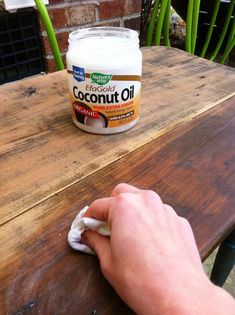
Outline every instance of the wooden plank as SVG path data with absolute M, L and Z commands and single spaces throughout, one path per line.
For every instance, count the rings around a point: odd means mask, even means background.
M 234 93 L 234 86 L 235 70 L 188 54 L 176 49 L 168 49 L 164 47 L 143 48 L 144 61 L 143 68 L 142 111 L 141 118 L 136 127 L 122 134 L 107 136 L 93 135 L 82 132 L 72 124 L 70 116 L 67 92 L 67 74 L 62 71 L 45 76 L 27 79 L 0 87 L 1 102 L 0 137 L 0 181 L 1 185 L 0 214 L 0 224 L 7 221 L 85 177 L 103 167 L 151 141 L 167 131 L 209 109 Z
M 3 314 L 17 314 L 25 309 L 34 314 L 76 314 L 83 315 L 90 314 L 94 310 L 103 315 L 132 314 L 117 297 L 101 275 L 97 258 L 76 252 L 69 248 L 67 241 L 67 234 L 71 223 L 79 209 L 96 198 L 109 195 L 113 186 L 120 182 L 128 182 L 143 188 L 154 189 L 160 193 L 164 202 L 172 205 L 180 215 L 186 216 L 192 225 L 201 256 L 203 260 L 217 244 L 231 231 L 235 224 L 235 213 L 234 209 L 235 201 L 235 144 L 234 140 L 235 130 L 235 98 L 209 111 L 198 118 L 170 132 L 86 178 L 35 207 L 1 226 L 0 231 L 0 308 Z

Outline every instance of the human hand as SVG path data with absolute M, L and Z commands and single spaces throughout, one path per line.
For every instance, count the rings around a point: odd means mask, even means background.
M 192 230 L 187 220 L 177 215 L 173 208 L 163 203 L 158 195 L 152 191 L 141 190 L 126 184 L 120 184 L 114 188 L 111 197 L 99 199 L 93 202 L 84 216 L 108 222 L 111 233 L 110 238 L 102 236 L 95 232 L 89 230 L 83 234 L 82 240 L 85 244 L 94 249 L 98 256 L 103 274 L 122 298 L 136 313 L 149 315 L 178 314 L 209 314 L 206 303 L 214 293 L 213 286 L 209 281 L 204 273 Z

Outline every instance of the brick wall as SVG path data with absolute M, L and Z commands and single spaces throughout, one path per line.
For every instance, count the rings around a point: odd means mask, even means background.
M 140 27 L 140 17 L 142 4 L 142 0 L 99 0 L 95 1 L 85 0 L 49 0 L 50 4 L 47 8 L 55 31 L 62 57 L 65 64 L 65 56 L 67 48 L 68 36 L 70 32 L 80 28 L 95 26 L 118 26 L 131 28 L 139 31 Z M 55 65 L 52 53 L 46 33 L 39 17 L 44 51 L 47 69 L 48 73 L 55 71 Z

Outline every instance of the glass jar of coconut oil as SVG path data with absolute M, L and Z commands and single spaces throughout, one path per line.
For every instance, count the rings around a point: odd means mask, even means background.
M 71 33 L 69 37 L 69 49 L 67 53 L 67 68 L 69 76 L 69 88 L 71 103 L 72 117 L 73 121 L 79 128 L 88 132 L 100 134 L 111 134 L 124 131 L 135 125 L 139 119 L 140 107 L 141 78 L 142 64 L 142 56 L 139 45 L 138 33 L 130 29 L 115 27 L 96 27 L 79 30 Z

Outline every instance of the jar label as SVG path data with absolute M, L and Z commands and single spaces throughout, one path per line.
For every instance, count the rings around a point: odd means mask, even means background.
M 97 128 L 112 128 L 126 125 L 139 118 L 140 102 L 141 75 L 124 75 L 120 74 L 120 71 L 109 71 L 108 73 L 101 71 L 92 71 L 76 66 L 72 66 L 72 69 L 67 71 L 70 75 L 69 80 L 69 85 L 71 104 L 73 119 L 81 124 Z M 129 73 L 135 73 L 134 70 L 130 69 Z

